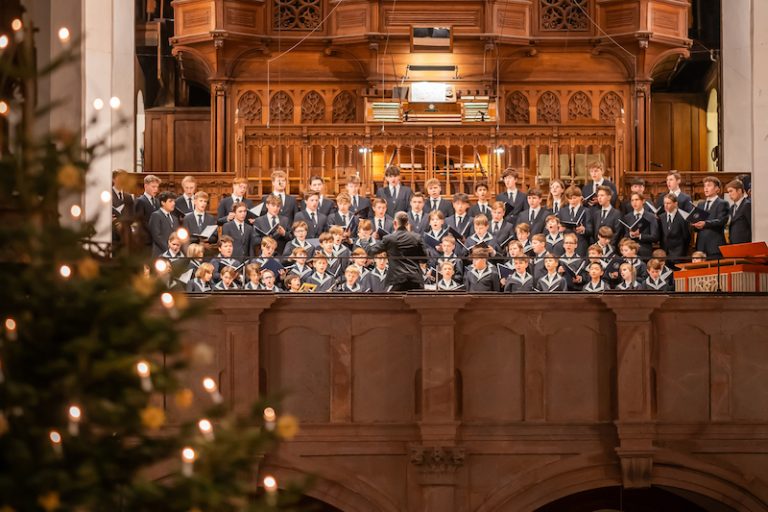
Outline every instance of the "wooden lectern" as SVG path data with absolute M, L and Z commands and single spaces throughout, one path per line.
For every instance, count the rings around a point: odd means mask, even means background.
M 677 265 L 681 270 L 674 272 L 675 288 L 676 292 L 768 292 L 768 245 L 763 241 L 743 244 L 727 245 L 719 247 L 724 259 L 695 263 L 686 263 Z

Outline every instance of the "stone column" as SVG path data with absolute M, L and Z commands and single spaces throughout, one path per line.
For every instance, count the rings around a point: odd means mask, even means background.
M 618 402 L 618 417 L 616 423 L 619 441 L 616 451 L 621 461 L 624 488 L 639 488 L 650 487 L 655 435 L 655 420 L 652 406 L 653 396 L 651 356 L 653 347 L 653 324 L 651 320 L 653 312 L 659 308 L 667 298 L 662 296 L 615 297 L 606 296 L 601 299 L 616 315 L 616 344 L 617 350 L 616 383 Z

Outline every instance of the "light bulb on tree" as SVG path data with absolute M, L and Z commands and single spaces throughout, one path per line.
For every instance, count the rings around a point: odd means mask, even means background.
M 208 441 L 213 441 L 214 437 L 213 428 L 211 423 L 208 419 L 204 418 L 198 421 L 198 427 L 204 438 Z
M 176 233 L 180 241 L 183 242 L 187 241 L 189 238 L 189 233 L 187 229 L 183 228 L 179 228 Z
M 186 477 L 191 477 L 193 474 L 194 466 L 194 462 L 196 458 L 196 453 L 194 449 L 190 447 L 186 447 L 182 449 L 182 474 Z
M 59 267 L 59 272 L 62 277 L 66 279 L 70 278 L 73 270 L 67 265 L 61 265 L 60 269 Z
M 56 430 L 52 430 L 49 434 L 49 438 L 52 444 L 54 452 L 58 455 L 62 455 L 62 438 L 60 433 Z
M 8 45 L 9 43 L 9 39 L 7 35 L 3 34 L 4 35 L 0 35 L 0 50 L 4 50 Z
M 106 190 L 105 190 L 100 193 L 100 198 L 103 203 L 109 203 L 111 200 L 111 192 Z
M 119 107 L 120 109 L 121 101 L 117 96 L 114 96 L 110 98 L 109 103 L 110 107 L 114 110 L 117 110 Z
M 77 218 L 79 218 L 82 213 L 82 208 L 78 205 L 73 205 L 70 209 L 70 213 L 72 217 Z
M 136 370 L 141 380 L 141 385 L 142 389 L 146 392 L 152 391 L 153 387 L 152 382 L 150 376 L 150 365 L 148 361 L 142 360 L 136 364 Z
M 14 18 L 11 23 L 11 27 L 14 32 L 18 32 L 19 31 L 23 28 L 23 24 L 21 19 L 19 18 Z
M 164 259 L 157 259 L 154 264 L 155 270 L 159 273 L 164 273 L 168 270 L 169 266 L 167 261 Z
M 277 503 L 277 495 L 278 485 L 276 479 L 271 475 L 266 475 L 263 480 L 263 485 L 266 492 L 267 504 L 270 506 L 275 506 Z
M 101 111 L 104 107 L 104 101 L 100 98 L 96 98 L 93 102 L 93 108 L 97 111 Z
M 70 32 L 68 28 L 66 27 L 61 27 L 58 32 L 58 37 L 61 42 L 64 43 L 68 42 L 70 38 Z
M 274 430 L 276 424 L 276 420 L 277 416 L 275 411 L 272 407 L 268 407 L 264 409 L 263 416 L 266 430 L 270 431 Z
M 0 101 L 0 115 L 6 116 L 9 112 L 10 108 L 7 102 L 3 101 Z
M 79 425 L 82 419 L 82 411 L 78 405 L 71 405 L 68 410 L 69 419 L 68 430 L 71 436 L 76 436 L 79 434 Z
M 218 404 L 222 402 L 223 398 L 218 389 L 218 387 L 214 379 L 210 377 L 205 377 L 203 380 L 203 386 L 206 391 L 210 394 L 212 399 L 214 403 Z
M 15 341 L 17 338 L 17 324 L 14 319 L 9 317 L 5 319 L 4 326 L 5 326 L 6 338 L 10 341 Z

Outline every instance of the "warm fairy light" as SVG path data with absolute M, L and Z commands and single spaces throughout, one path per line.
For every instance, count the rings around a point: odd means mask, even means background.
M 5 115 L 8 113 L 10 109 L 8 103 L 4 101 L 0 101 L 0 115 Z
M 4 49 L 8 46 L 9 42 L 9 39 L 7 35 L 3 34 L 4 35 L 0 35 L 0 50 Z
M 17 32 L 22 29 L 23 25 L 22 20 L 18 18 L 15 18 L 11 23 L 11 27 L 14 32 Z
M 273 431 L 276 425 L 276 421 L 277 415 L 275 410 L 270 407 L 264 408 L 263 416 L 265 424 L 266 431 Z
M 61 42 L 66 42 L 69 40 L 70 36 L 70 32 L 68 28 L 66 27 L 61 27 L 58 32 L 58 36 Z
M 159 259 L 155 261 L 154 266 L 157 272 L 162 273 L 166 272 L 168 269 L 168 262 L 163 259 Z
M 149 377 L 150 373 L 150 367 L 148 362 L 142 360 L 137 363 L 136 367 L 138 375 L 143 378 L 145 377 Z
M 79 406 L 75 405 L 71 405 L 68 410 L 69 416 L 69 433 L 74 436 L 78 435 L 79 431 L 79 424 L 82 418 L 82 412 Z
M 72 216 L 73 217 L 78 218 L 82 214 L 82 210 L 80 206 L 78 205 L 74 205 L 70 208 L 70 212 Z
M 111 192 L 107 190 L 105 190 L 100 193 L 100 198 L 103 203 L 109 203 L 111 200 Z
M 190 447 L 184 447 L 181 454 L 182 458 L 182 474 L 187 477 L 191 477 L 193 473 L 194 463 L 196 457 L 196 453 L 194 449 Z
M 121 100 L 116 96 L 114 96 L 110 98 L 109 103 L 110 107 L 115 110 L 119 108 L 120 108 L 121 102 Z
M 49 438 L 52 444 L 54 451 L 60 456 L 62 448 L 61 444 L 62 442 L 62 437 L 60 433 L 56 430 L 52 430 L 49 434 Z
M 194 461 L 196 457 L 196 453 L 193 448 L 189 447 L 185 447 L 182 451 L 182 457 L 185 462 L 192 462 Z
M 223 398 L 219 391 L 216 383 L 214 379 L 210 377 L 204 377 L 202 384 L 205 389 L 211 396 L 214 403 L 221 403 L 223 400 Z
M 93 102 L 93 108 L 98 111 L 102 110 L 104 107 L 104 101 L 100 98 L 96 98 Z
M 10 331 L 14 331 L 17 329 L 17 325 L 16 321 L 12 318 L 7 318 L 4 323 L 6 330 Z
M 67 265 L 62 265 L 59 270 L 60 275 L 65 278 L 65 279 L 70 277 L 72 273 L 72 268 Z
M 277 483 L 276 479 L 272 476 L 268 475 L 264 477 L 263 482 L 264 487 L 267 492 L 275 492 L 277 489 Z
M 168 292 L 164 292 L 161 296 L 161 301 L 163 305 L 167 308 L 170 308 L 174 306 L 174 299 L 172 294 Z
M 184 242 L 185 241 L 189 239 L 189 233 L 187 229 L 183 228 L 179 228 L 176 233 L 180 241 Z
M 207 419 L 204 418 L 198 421 L 198 427 L 200 431 L 203 435 L 206 440 L 210 441 L 214 439 L 212 423 Z

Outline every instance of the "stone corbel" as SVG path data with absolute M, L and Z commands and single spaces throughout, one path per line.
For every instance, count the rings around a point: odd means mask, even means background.
M 620 458 L 622 473 L 622 480 L 624 489 L 631 489 L 650 488 L 652 480 L 653 454 L 647 451 L 637 451 L 617 449 L 616 451 Z

